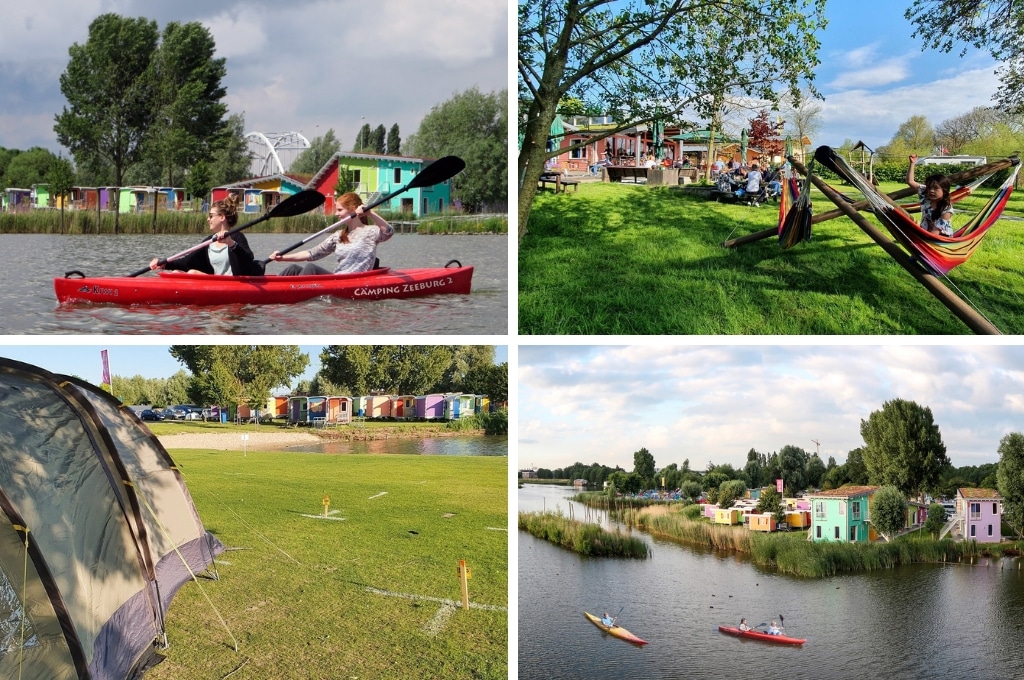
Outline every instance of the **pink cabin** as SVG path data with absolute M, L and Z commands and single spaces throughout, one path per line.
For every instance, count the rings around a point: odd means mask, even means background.
M 392 415 L 391 407 L 392 397 L 389 395 L 374 395 L 367 398 L 368 404 L 367 403 L 366 417 L 378 418 L 379 417 L 388 417 Z
M 980 543 L 997 543 L 1001 541 L 1001 497 L 997 490 L 981 488 L 959 488 L 956 497 L 956 517 L 960 533 L 964 539 L 974 540 Z
M 417 396 L 415 399 L 415 415 L 419 418 L 444 418 L 445 398 L 443 394 L 429 394 L 431 395 Z

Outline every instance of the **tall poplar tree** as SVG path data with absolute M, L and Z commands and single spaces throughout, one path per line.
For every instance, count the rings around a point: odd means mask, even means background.
M 911 497 L 923 498 L 924 492 L 937 488 L 943 471 L 950 463 L 938 426 L 934 422 L 931 409 L 899 398 L 884 402 L 882 409 L 871 413 L 868 419 L 861 421 L 861 433 L 865 443 L 863 458 L 871 484 L 890 485 Z

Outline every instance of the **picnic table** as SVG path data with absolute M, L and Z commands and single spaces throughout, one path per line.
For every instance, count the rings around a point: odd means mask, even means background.
M 638 182 L 641 178 L 646 180 L 648 176 L 648 168 L 643 166 L 638 167 L 634 166 L 606 166 L 602 169 L 604 180 L 610 182 L 620 182 L 627 178 L 632 178 L 634 182 Z
M 547 171 L 542 173 L 538 181 L 538 188 L 543 189 L 550 185 L 553 186 L 555 193 L 561 193 L 566 191 L 567 187 L 571 186 L 576 191 L 578 191 L 578 181 L 565 178 L 560 172 L 554 171 Z

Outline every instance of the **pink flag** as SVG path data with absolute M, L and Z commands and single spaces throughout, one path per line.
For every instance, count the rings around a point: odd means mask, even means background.
M 102 384 L 110 385 L 111 383 L 109 370 L 108 357 L 108 353 L 106 349 L 101 350 L 102 367 Z
M 781 478 L 776 480 L 776 488 L 778 493 L 783 493 L 783 478 L 782 480 Z

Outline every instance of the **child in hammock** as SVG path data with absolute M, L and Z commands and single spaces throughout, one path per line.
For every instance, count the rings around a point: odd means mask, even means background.
M 949 200 L 950 184 L 949 178 L 943 174 L 934 174 L 927 177 L 923 184 L 915 181 L 914 176 L 916 163 L 918 159 L 918 155 L 909 155 L 910 164 L 906 181 L 910 187 L 918 192 L 921 208 L 921 227 L 931 233 L 936 233 L 945 236 L 953 236 L 953 230 L 951 222 L 953 209 Z

